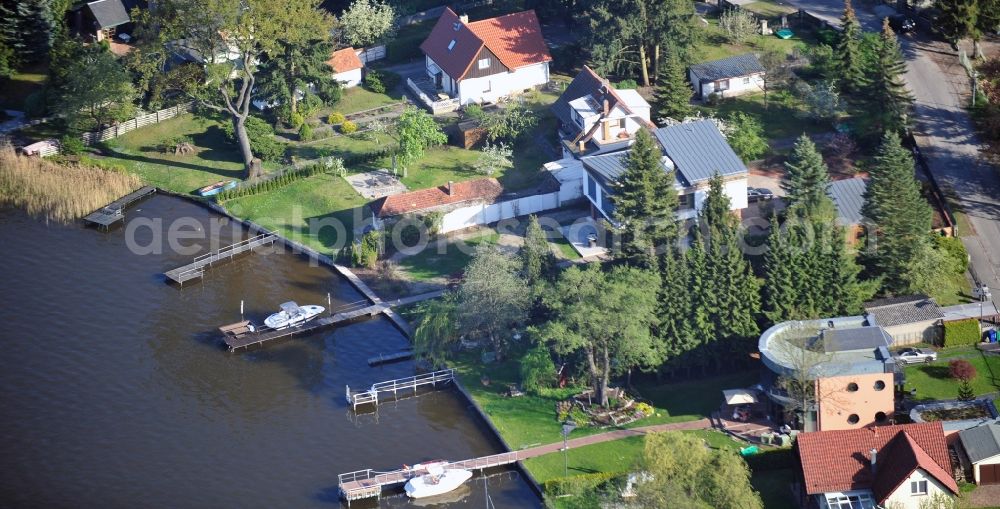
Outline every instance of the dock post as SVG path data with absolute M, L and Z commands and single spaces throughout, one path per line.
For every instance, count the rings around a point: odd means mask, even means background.
M 328 312 L 331 316 L 333 314 L 332 303 L 331 295 L 328 291 L 327 295 L 328 303 Z
M 345 389 L 346 401 L 349 403 L 353 402 L 352 401 L 351 394 L 350 390 L 349 385 L 345 385 Z

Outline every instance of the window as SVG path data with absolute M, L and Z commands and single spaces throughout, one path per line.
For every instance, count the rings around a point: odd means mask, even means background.
M 887 417 L 886 413 L 882 412 L 878 412 L 875 414 L 875 418 L 876 422 L 883 423 L 886 421 Z
M 922 495 L 926 495 L 928 488 L 926 480 L 922 480 L 918 481 L 911 481 L 910 485 L 911 491 L 911 495 L 917 496 Z
M 450 41 L 447 47 L 448 50 L 450 51 L 454 48 L 456 44 L 456 39 L 455 41 L 454 39 Z
M 842 494 L 830 495 L 826 496 L 826 507 L 830 509 L 875 509 L 874 501 L 870 495 L 866 493 L 846 495 Z
M 625 129 L 626 127 L 626 120 L 625 118 L 621 118 L 618 123 L 619 123 L 618 127 L 621 129 Z
M 859 388 L 857 384 L 853 382 L 852 382 L 847 385 L 847 391 L 850 392 L 855 392 L 859 390 Z
M 693 194 L 682 194 L 678 195 L 678 210 L 684 210 L 693 208 Z
M 491 62 L 490 58 L 485 58 L 483 59 L 479 59 L 478 62 L 478 69 L 487 69 L 491 66 Z
M 614 204 L 611 198 L 605 189 L 602 186 L 601 191 L 602 191 L 601 204 L 601 208 L 607 216 L 612 216 L 614 212 Z
M 588 196 L 596 203 L 597 201 L 596 182 L 588 174 L 587 178 L 588 184 Z
M 856 414 L 852 414 L 848 416 L 847 421 L 848 423 L 852 425 L 857 424 L 860 420 L 859 416 Z
M 729 80 L 721 80 L 715 82 L 715 90 L 720 91 L 728 90 L 729 88 Z
M 880 380 L 879 380 L 875 382 L 874 386 L 874 390 L 879 391 L 885 390 L 884 389 L 886 385 L 884 381 Z
M 743 80 L 743 84 L 745 85 L 749 85 L 751 81 L 750 77 L 744 77 Z

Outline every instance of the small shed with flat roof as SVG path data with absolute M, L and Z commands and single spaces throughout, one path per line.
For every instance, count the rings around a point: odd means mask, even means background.
M 923 294 L 916 294 L 876 300 L 865 303 L 866 318 L 870 324 L 882 327 L 893 339 L 893 343 L 898 346 L 918 343 L 939 344 L 942 336 L 942 321 L 944 314 L 941 309 L 933 299 Z

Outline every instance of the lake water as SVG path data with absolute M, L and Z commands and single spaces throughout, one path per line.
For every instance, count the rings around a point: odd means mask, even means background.
M 329 268 L 310 265 L 304 258 L 290 254 L 253 254 L 208 270 L 204 281 L 179 287 L 166 284 L 161 273 L 190 261 L 192 254 L 134 254 L 127 248 L 125 227 L 103 232 L 77 225 L 46 224 L 14 210 L 0 210 L 0 252 L 2 283 L 0 294 L 0 507 L 167 507 L 340 507 L 336 474 L 366 468 L 385 470 L 429 459 L 464 459 L 503 451 L 475 413 L 454 390 L 444 390 L 381 405 L 376 413 L 354 415 L 344 400 L 345 385 L 360 388 L 375 382 L 415 374 L 410 361 L 371 369 L 365 360 L 374 354 L 398 351 L 408 340 L 383 317 L 277 343 L 248 353 L 227 353 L 215 328 L 239 320 L 240 300 L 245 300 L 247 318 L 259 322 L 286 300 L 325 305 L 329 292 L 336 306 L 361 300 L 361 295 Z M 487 491 L 496 507 L 541 507 L 536 495 L 514 470 L 476 478 L 436 507 L 487 507 Z M 129 223 L 191 217 L 207 232 L 220 217 L 190 202 L 157 195 L 127 212 Z M 411 503 L 397 491 L 380 501 L 354 502 L 353 507 L 409 507 Z M 229 227 L 217 236 L 223 245 L 246 233 Z M 135 237 L 141 245 L 149 242 L 152 230 L 140 227 Z M 210 245 L 204 240 L 184 244 Z

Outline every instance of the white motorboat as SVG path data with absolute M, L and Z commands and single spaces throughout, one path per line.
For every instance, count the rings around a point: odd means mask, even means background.
M 271 315 L 265 319 L 264 324 L 269 328 L 278 330 L 301 325 L 314 318 L 323 312 L 325 308 L 321 306 L 313 305 L 300 306 L 296 303 L 292 301 L 281 304 L 281 311 Z
M 410 479 L 405 486 L 406 495 L 415 499 L 435 496 L 451 492 L 464 484 L 473 475 L 471 471 L 462 469 L 446 469 L 437 463 L 427 468 L 427 474 Z

